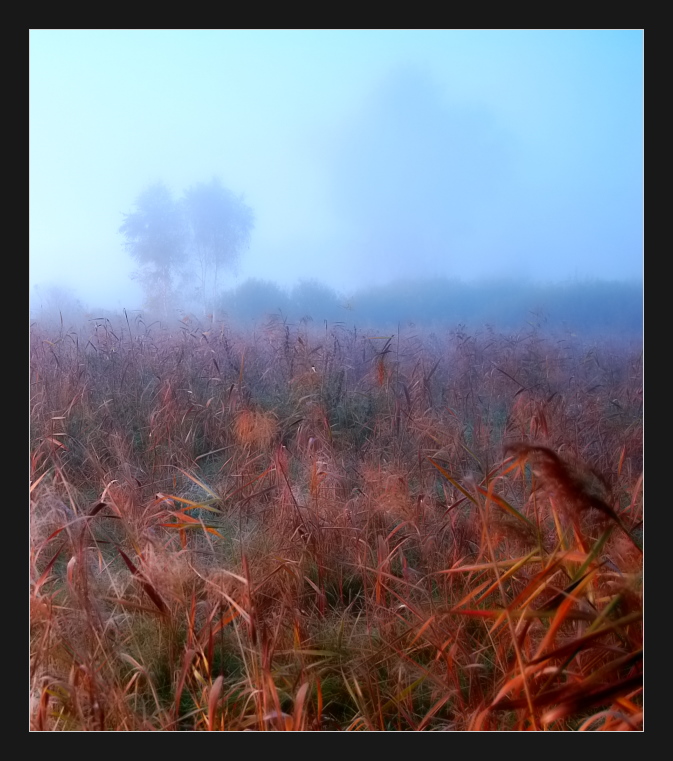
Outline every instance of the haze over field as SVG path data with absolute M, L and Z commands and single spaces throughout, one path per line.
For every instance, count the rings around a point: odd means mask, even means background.
M 142 190 L 161 180 L 178 196 L 196 184 L 217 177 L 252 208 L 256 223 L 236 273 L 223 278 L 224 289 L 254 277 L 287 287 L 314 278 L 343 293 L 400 279 L 441 276 L 476 280 L 502 276 L 547 281 L 578 279 L 637 280 L 642 278 L 643 31 L 314 31 L 34 30 L 30 32 L 30 281 L 43 294 L 52 284 L 71 289 L 88 306 L 115 309 L 140 307 L 144 298 L 139 283 L 129 278 L 137 266 L 124 248 L 119 228 Z

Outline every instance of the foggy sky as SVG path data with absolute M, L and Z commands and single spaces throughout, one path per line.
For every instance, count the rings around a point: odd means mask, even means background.
M 186 188 L 217 176 L 253 208 L 257 223 L 236 275 L 224 279 L 225 288 L 253 276 L 288 286 L 313 277 L 341 291 L 400 278 L 438 274 L 469 279 L 504 275 L 535 280 L 582 278 L 623 279 L 642 278 L 643 31 L 94 31 L 31 30 L 30 40 L 30 286 L 55 284 L 73 289 L 86 305 L 110 308 L 139 308 L 143 295 L 129 274 L 137 267 L 125 251 L 118 229 L 140 192 L 162 179 L 178 198 Z

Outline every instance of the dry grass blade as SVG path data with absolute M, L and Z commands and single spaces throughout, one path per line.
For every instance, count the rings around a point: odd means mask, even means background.
M 400 330 L 381 344 L 341 325 L 319 329 L 278 318 L 262 330 L 244 332 L 225 320 L 217 327 L 181 322 L 178 331 L 140 319 L 113 326 L 107 317 L 88 324 L 82 337 L 32 325 L 31 366 L 30 604 L 31 728 L 47 731 L 482 731 L 634 731 L 642 727 L 642 555 L 631 539 L 642 546 L 642 362 L 639 348 L 601 343 L 588 350 L 583 338 L 559 340 L 524 328 L 522 333 Z
M 213 490 L 200 480 L 183 469 L 178 467 L 179 471 L 202 489 L 211 496 L 212 499 L 219 501 L 220 498 Z
M 217 704 L 219 700 L 223 685 L 224 678 L 220 675 L 215 680 L 209 692 L 208 703 L 208 731 L 213 731 L 215 728 L 216 712 Z
M 169 494 L 162 496 L 162 500 L 172 500 L 187 505 L 183 510 L 198 509 L 202 509 L 214 513 L 219 513 L 220 511 L 214 508 L 210 507 L 210 502 L 217 500 L 218 502 L 220 498 L 215 498 L 207 502 L 195 502 L 184 498 Z
M 428 461 L 459 491 L 468 499 L 472 502 L 476 504 L 475 498 L 451 476 L 445 468 L 444 468 L 432 458 L 428 457 Z
M 642 612 L 635 612 L 616 621 L 608 623 L 597 630 L 577 638 L 542 655 L 536 656 L 528 662 L 532 665 L 542 662 L 567 656 L 580 651 L 586 648 L 605 635 L 611 633 L 638 621 L 642 619 Z
M 569 616 L 572 606 L 577 602 L 580 594 L 593 578 L 595 570 L 586 574 L 583 578 L 573 585 L 571 591 L 563 595 L 563 599 L 554 610 L 556 611 L 547 633 L 538 647 L 534 658 L 539 658 L 551 644 L 562 625 Z M 536 611 L 537 614 L 549 611 Z
M 533 535 L 537 537 L 538 533 L 537 527 L 527 518 L 501 497 L 493 493 L 491 484 L 487 490 L 477 484 L 476 489 L 481 495 L 486 497 L 488 501 L 494 503 L 504 511 L 523 523 L 533 532 Z
M 306 717 L 305 712 L 306 699 L 309 688 L 309 682 L 304 682 L 299 688 L 296 695 L 294 703 L 293 722 L 293 729 L 296 731 L 300 731 L 305 728 Z
M 515 457 L 521 467 L 527 462 L 544 486 L 550 493 L 558 495 L 561 502 L 568 510 L 581 512 L 593 508 L 615 522 L 638 550 L 642 553 L 642 549 L 633 537 L 621 519 L 602 497 L 595 494 L 579 474 L 568 464 L 549 448 L 519 443 L 510 443 L 506 449 L 506 454 Z
M 37 594 L 49 577 L 49 575 L 58 557 L 65 546 L 66 542 L 63 542 L 59 547 L 50 560 L 42 573 L 35 583 L 32 593 Z
M 164 615 L 168 615 L 169 611 L 165 603 L 152 584 L 146 579 L 142 573 L 133 563 L 123 550 L 117 546 L 116 549 L 131 572 L 140 582 L 143 588 L 160 612 Z

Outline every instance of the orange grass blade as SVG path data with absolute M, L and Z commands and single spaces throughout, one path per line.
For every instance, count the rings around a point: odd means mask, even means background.
M 476 587 L 458 602 L 451 610 L 451 612 L 460 612 L 458 608 L 474 598 L 487 587 L 491 584 L 490 580 L 486 580 L 480 584 Z
M 415 635 L 411 641 L 409 646 L 412 646 L 422 635 L 429 626 L 435 621 L 436 617 L 432 615 L 424 622 Z
M 161 523 L 159 526 L 171 529 L 177 529 L 179 530 L 203 528 L 207 532 L 217 536 L 223 538 L 222 534 L 216 529 L 210 526 L 204 525 L 197 521 L 197 523 Z
M 552 621 L 549 629 L 543 640 L 538 647 L 535 658 L 538 658 L 549 646 L 553 641 L 559 628 L 567 617 L 574 602 L 575 604 L 580 593 L 589 583 L 595 574 L 595 570 L 589 572 L 585 576 L 560 604 Z
M 220 591 L 222 595 L 227 601 L 228 603 L 234 607 L 243 618 L 249 626 L 252 623 L 251 618 L 248 612 L 243 609 L 236 601 L 224 592 Z
M 217 633 L 226 626 L 238 617 L 241 613 L 237 610 L 230 610 L 220 618 L 220 620 L 209 630 L 213 635 Z
M 569 553 L 567 553 L 563 556 L 557 557 L 550 565 L 543 569 L 535 575 L 521 592 L 515 597 L 506 608 L 513 614 L 517 608 L 528 603 L 545 589 L 545 584 L 549 582 L 559 569 L 561 563 Z M 502 619 L 495 622 L 490 631 L 491 636 L 500 624 L 504 622 L 505 617 L 504 614 Z M 501 578 L 505 578 L 506 574 Z
M 618 620 L 605 625 L 600 629 L 584 635 L 545 654 L 536 657 L 530 660 L 528 664 L 533 665 L 550 659 L 564 657 L 578 650 L 583 649 L 604 635 L 642 619 L 642 611 L 636 611 Z

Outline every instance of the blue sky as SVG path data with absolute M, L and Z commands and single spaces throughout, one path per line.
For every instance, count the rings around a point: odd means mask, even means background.
M 254 276 L 287 285 L 314 277 L 345 293 L 361 286 L 402 278 L 442 275 L 471 279 L 502 276 L 541 280 L 642 278 L 643 259 L 643 31 L 161 31 L 31 30 L 30 39 L 30 285 L 70 287 L 88 306 L 138 308 L 142 297 L 118 228 L 142 189 L 161 179 L 179 196 L 190 186 L 217 176 L 234 192 L 243 194 L 257 217 L 251 243 L 229 285 Z

